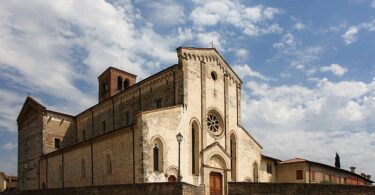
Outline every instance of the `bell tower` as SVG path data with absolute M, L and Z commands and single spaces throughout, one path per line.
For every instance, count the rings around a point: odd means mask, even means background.
M 136 75 L 132 74 L 114 67 L 109 67 L 98 77 L 99 91 L 98 98 L 99 96 L 99 102 L 100 102 L 108 98 L 113 96 L 122 91 L 128 88 L 136 83 Z

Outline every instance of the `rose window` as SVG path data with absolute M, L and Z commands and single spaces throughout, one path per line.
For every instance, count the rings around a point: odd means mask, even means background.
M 207 126 L 209 130 L 212 134 L 217 135 L 221 134 L 222 131 L 220 125 L 221 127 L 221 125 L 219 117 L 212 113 L 209 113 L 207 117 Z

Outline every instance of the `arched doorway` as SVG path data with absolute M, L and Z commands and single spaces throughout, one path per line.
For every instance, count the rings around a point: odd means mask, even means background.
M 222 185 L 223 181 L 221 173 L 215 172 L 211 172 L 210 175 L 210 195 L 222 195 L 223 188 Z
M 224 190 L 224 181 L 228 180 L 227 179 L 223 177 L 226 177 L 225 173 L 226 165 L 225 161 L 221 155 L 216 154 L 211 157 L 208 165 L 213 168 L 210 170 L 209 177 L 209 183 L 210 195 L 222 195 Z
M 177 180 L 176 176 L 172 175 L 171 174 L 168 178 L 168 182 L 176 182 Z

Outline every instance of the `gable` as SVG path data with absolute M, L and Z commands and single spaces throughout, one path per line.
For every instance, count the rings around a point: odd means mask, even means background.
M 24 104 L 23 105 L 17 119 L 18 124 L 24 123 L 23 122 L 31 119 L 43 112 L 46 108 L 41 104 L 32 98 L 31 97 L 27 97 Z
M 214 142 L 206 147 L 206 148 L 202 150 L 203 156 L 205 156 L 205 158 L 203 160 L 203 164 L 208 165 L 214 161 L 216 161 L 216 157 L 220 157 L 225 163 L 225 166 L 229 168 L 230 166 L 230 160 L 231 158 L 229 153 L 225 151 L 225 150 L 218 142 Z M 215 164 L 221 164 L 219 162 Z
M 196 60 L 206 62 L 210 62 L 214 61 L 220 67 L 229 78 L 230 80 L 234 80 L 239 85 L 243 83 L 239 76 L 238 76 L 232 68 L 220 54 L 215 48 L 200 48 L 184 47 L 180 47 L 178 48 L 177 49 L 178 57 L 180 58 L 181 57 L 187 60 Z

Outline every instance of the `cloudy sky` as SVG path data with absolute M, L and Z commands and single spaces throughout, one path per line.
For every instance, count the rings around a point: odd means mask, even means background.
M 0 168 L 8 173 L 16 174 L 17 150 L 17 133 L 16 118 L 28 93 L 49 108 L 74 115 L 97 102 L 97 76 L 110 65 L 137 74 L 139 80 L 177 63 L 176 48 L 180 46 L 209 47 L 211 42 L 243 79 L 242 96 L 242 118 L 244 126 L 264 147 L 263 153 L 281 159 L 299 157 L 333 165 L 336 151 L 340 154 L 342 167 L 346 169 L 353 164 L 359 173 L 363 172 L 375 176 L 375 86 L 375 0 L 334 0 L 322 2 L 293 0 L 281 1 L 239 0 L 190 1 L 164 0 L 159 1 L 133 0 L 91 0 L 17 1 L 5 0 L 0 2 Z

